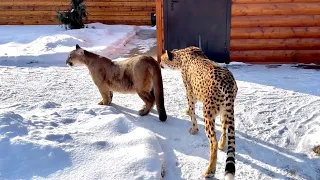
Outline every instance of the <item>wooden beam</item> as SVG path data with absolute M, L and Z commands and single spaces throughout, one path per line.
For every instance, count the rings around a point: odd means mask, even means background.
M 70 2 L 68 1 L 27 1 L 23 0 L 25 1 L 4 1 L 6 2 L 0 1 L 0 6 L 70 6 Z M 102 1 L 104 2 L 86 2 L 86 6 L 88 7 L 93 6 L 105 6 L 109 7 L 114 6 L 123 6 L 123 7 L 127 6 L 146 7 L 153 7 L 155 6 L 155 2 L 138 2 L 140 1 L 134 2 L 128 2 L 124 1 L 120 2 Z
M 232 28 L 231 31 L 231 39 L 278 39 L 297 38 L 320 38 L 320 27 L 263 27 L 257 28 L 253 27 L 255 28 Z
M 313 63 L 320 64 L 320 50 L 261 50 L 255 51 L 257 50 L 253 50 L 251 51 L 231 51 L 230 55 L 231 61 L 242 62 L 252 63 L 253 62 L 258 63 L 256 62 L 263 63 L 280 63 L 278 64 L 285 63 Z
M 232 17 L 231 22 L 231 27 L 233 28 L 254 27 L 313 27 L 320 26 L 320 15 L 272 15 L 268 16 L 236 16 Z
M 320 2 L 320 0 L 232 0 L 232 3 L 235 4 L 265 4 L 282 3 L 305 3 Z
M 164 48 L 164 32 L 163 15 L 163 0 L 156 0 L 156 28 L 157 46 L 157 61 L 160 63 L 162 52 L 163 54 Z
M 263 4 L 233 4 L 232 9 L 232 16 L 250 16 L 271 15 L 313 15 L 320 14 L 320 2 L 318 3 L 285 3 Z
M 235 39 L 231 40 L 230 47 L 231 51 L 252 50 L 320 50 L 320 38 L 296 38 L 292 39 Z

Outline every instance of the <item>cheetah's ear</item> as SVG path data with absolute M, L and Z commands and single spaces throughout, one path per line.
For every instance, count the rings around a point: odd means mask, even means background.
M 170 61 L 173 60 L 173 53 L 170 51 L 166 50 L 166 54 L 168 55 L 168 58 Z
M 76 50 L 77 50 L 81 48 L 77 43 L 76 46 Z

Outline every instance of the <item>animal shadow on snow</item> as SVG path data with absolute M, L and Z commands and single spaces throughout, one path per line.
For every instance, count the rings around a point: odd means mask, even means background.
M 156 115 L 150 114 L 143 117 L 137 117 L 139 125 L 156 133 L 162 138 L 157 138 L 163 148 L 167 161 L 169 156 L 169 162 L 166 162 L 165 170 L 166 172 L 165 179 L 181 178 L 181 167 L 178 167 L 178 161 L 175 155 L 174 150 L 189 156 L 197 156 L 206 160 L 209 161 L 209 143 L 204 131 L 204 126 L 198 123 L 199 129 L 199 133 L 196 135 L 190 135 L 188 131 L 191 126 L 191 122 L 189 117 L 182 119 L 173 117 L 168 114 L 168 118 L 166 122 L 160 122 L 158 119 L 157 112 L 153 109 L 152 113 Z M 266 175 L 273 178 L 287 179 L 291 179 L 290 177 L 268 169 L 248 160 L 243 156 L 248 156 L 255 160 L 271 166 L 286 172 L 288 175 L 295 176 L 300 176 L 304 178 L 311 179 L 313 178 L 307 176 L 308 172 L 302 173 L 307 167 L 311 168 L 310 164 L 316 165 L 316 159 L 314 160 L 309 159 L 306 154 L 299 153 L 295 153 L 278 146 L 250 136 L 245 133 L 236 130 L 236 160 L 249 165 L 253 168 Z M 123 113 L 128 115 L 137 114 L 138 111 L 117 105 L 113 104 L 112 105 Z M 217 140 L 218 142 L 221 134 L 221 126 L 216 124 Z M 219 165 L 224 172 L 225 160 L 224 158 L 221 164 L 217 162 L 217 169 Z M 167 169 L 175 169 L 175 175 L 167 174 Z M 203 119 L 198 117 L 197 120 L 202 121 Z M 221 121 L 218 117 L 215 121 Z M 242 169 L 238 165 L 236 168 Z M 206 168 L 209 162 L 206 163 Z M 226 154 L 226 148 L 224 152 Z

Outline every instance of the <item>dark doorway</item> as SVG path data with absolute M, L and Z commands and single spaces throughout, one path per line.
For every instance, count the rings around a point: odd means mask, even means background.
M 231 0 L 164 0 L 164 49 L 168 50 L 184 48 L 190 46 L 198 46 L 205 52 L 210 59 L 216 62 L 229 63 L 230 59 L 229 51 L 230 41 L 231 10 Z

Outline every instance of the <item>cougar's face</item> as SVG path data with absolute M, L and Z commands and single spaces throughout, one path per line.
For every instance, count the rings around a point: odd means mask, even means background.
M 83 63 L 82 59 L 84 58 L 82 53 L 79 51 L 81 51 L 79 48 L 78 50 L 74 50 L 70 52 L 67 58 L 66 63 L 67 65 L 71 67 L 77 65 L 83 64 L 82 61 Z

